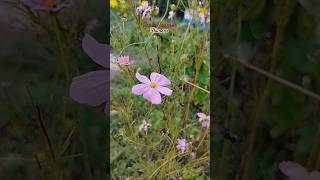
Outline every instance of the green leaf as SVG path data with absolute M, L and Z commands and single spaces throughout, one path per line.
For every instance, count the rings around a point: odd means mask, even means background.
M 244 7 L 242 11 L 243 13 L 243 19 L 246 20 L 252 20 L 258 17 L 263 11 L 266 6 L 265 7 L 266 1 L 267 0 L 252 0 L 247 2 L 249 3 L 247 4 L 245 4 L 245 9 Z
M 292 42 L 292 41 L 285 44 L 281 52 L 281 56 L 282 56 L 284 63 L 282 64 L 287 64 L 296 70 L 302 73 L 309 74 L 315 74 L 316 72 L 316 68 L 315 64 L 308 59 L 306 52 L 306 48 L 304 44 L 297 42 Z

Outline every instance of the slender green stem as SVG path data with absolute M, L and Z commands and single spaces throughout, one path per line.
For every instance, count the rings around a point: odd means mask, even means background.
M 179 79 L 184 82 L 185 82 L 190 85 L 203 91 L 209 94 L 210 94 L 210 91 L 207 90 L 203 88 L 188 81 L 186 81 L 182 79 Z
M 162 64 L 161 55 L 161 36 L 158 36 L 157 39 L 157 59 L 160 75 L 162 72 L 162 70 L 161 65 L 162 67 L 161 62 Z
M 69 84 L 70 80 L 69 68 L 68 65 L 64 48 L 64 44 L 62 42 L 61 35 L 59 27 L 59 21 L 56 15 L 50 15 L 51 19 L 52 18 L 54 25 L 56 35 L 57 39 L 56 39 L 58 44 L 59 54 L 60 57 L 59 58 L 61 62 L 62 66 L 64 70 L 66 81 L 67 84 Z

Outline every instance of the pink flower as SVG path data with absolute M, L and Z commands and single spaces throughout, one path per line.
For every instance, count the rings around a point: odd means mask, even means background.
M 120 65 L 130 65 L 131 64 L 129 58 L 129 56 L 121 56 L 117 58 L 117 63 Z
M 279 168 L 283 174 L 284 174 L 288 176 L 290 180 L 301 180 L 305 179 L 312 180 L 319 180 L 320 178 L 320 172 L 318 171 L 313 171 L 310 173 L 307 172 L 304 167 L 303 167 L 299 164 L 295 162 L 289 161 L 284 161 L 279 164 Z
M 206 21 L 206 17 L 204 13 L 200 13 L 199 15 L 200 19 L 200 22 L 203 23 Z
M 152 126 L 149 122 L 148 124 L 144 119 L 143 122 L 139 127 L 139 131 L 142 132 L 142 131 L 147 132 L 147 130 Z
M 210 21 L 210 12 L 202 12 L 204 13 L 199 13 L 200 22 L 203 23 L 209 23 Z
M 69 6 L 64 1 L 56 0 L 22 0 L 23 4 L 29 7 L 34 10 L 39 10 L 51 12 L 57 12 L 64 8 L 65 7 Z
M 169 11 L 169 15 L 168 18 L 169 20 L 173 20 L 173 19 L 175 15 L 176 14 L 172 11 Z
M 145 99 L 149 101 L 153 104 L 161 104 L 162 99 L 160 93 L 169 96 L 172 94 L 172 90 L 164 86 L 167 86 L 171 84 L 170 80 L 168 79 L 164 76 L 160 74 L 155 72 L 151 73 L 150 78 L 150 79 L 143 75 L 139 74 L 139 68 L 136 73 L 136 78 L 143 84 L 138 84 L 132 87 L 132 93 L 136 95 L 142 95 L 144 99 Z
M 142 1 L 140 5 L 140 7 L 139 5 L 136 9 L 136 15 L 140 15 L 141 14 L 146 10 L 150 7 L 149 6 L 148 1 Z
M 194 159 L 196 159 L 196 152 L 192 152 L 191 154 L 191 158 Z
M 145 9 L 142 15 L 142 17 L 145 21 L 146 20 L 150 19 L 151 16 L 150 16 L 152 9 L 150 5 L 146 10 Z
M 104 67 L 104 70 L 98 70 L 87 73 L 76 77 L 72 79 L 72 82 L 70 86 L 70 97 L 74 100 L 82 104 L 86 104 L 92 106 L 98 106 L 102 104 L 105 104 L 104 112 L 107 114 L 109 112 L 108 108 L 110 103 L 109 98 L 109 79 L 110 75 L 109 71 L 110 65 L 110 59 L 109 55 L 110 53 L 110 49 L 109 45 L 100 43 L 96 41 L 93 37 L 86 33 L 82 42 L 82 48 L 91 59 L 96 63 Z
M 185 139 L 178 139 L 178 145 L 176 147 L 179 152 L 183 153 L 188 149 L 189 145 L 186 141 Z
M 143 11 L 144 11 L 142 6 L 140 6 L 136 8 L 136 15 L 141 15 L 139 14 L 143 13 Z
M 207 128 L 211 127 L 210 126 L 210 115 L 208 116 L 203 113 L 197 113 L 198 119 L 199 117 L 198 121 L 202 123 L 202 127 Z
M 136 15 L 139 16 L 137 15 L 142 15 L 142 19 L 145 20 L 149 20 L 151 16 L 151 14 L 154 15 L 158 15 L 159 11 L 159 8 L 158 7 L 153 5 L 151 7 L 148 2 L 149 1 L 142 1 L 140 5 L 136 9 Z

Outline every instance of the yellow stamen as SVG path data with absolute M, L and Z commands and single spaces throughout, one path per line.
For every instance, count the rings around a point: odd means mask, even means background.
M 47 7 L 52 8 L 56 7 L 55 3 L 51 0 L 47 0 Z
M 157 85 L 155 82 L 151 82 L 150 85 L 151 88 L 155 88 Z

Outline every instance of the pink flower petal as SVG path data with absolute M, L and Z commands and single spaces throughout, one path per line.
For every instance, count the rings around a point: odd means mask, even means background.
M 104 67 L 108 68 L 109 67 L 110 51 L 109 53 L 110 49 L 109 46 L 106 44 L 102 44 L 96 41 L 91 35 L 87 34 L 85 34 L 85 35 L 82 42 L 82 47 L 83 49 L 90 58 L 96 63 Z
M 172 83 L 171 82 L 169 79 L 162 75 L 158 73 L 153 72 L 152 74 L 151 72 L 150 79 L 152 82 L 156 82 L 158 84 L 156 85 L 163 86 L 167 86 Z
M 130 65 L 131 64 L 130 61 L 129 56 L 121 56 L 117 58 L 117 63 L 121 65 Z
M 66 7 L 70 6 L 70 5 L 65 3 L 65 2 L 55 0 L 51 1 L 53 2 L 55 6 L 54 7 L 50 7 L 48 6 L 48 2 L 45 0 L 22 0 L 22 3 L 27 6 L 31 8 L 33 10 L 45 11 L 50 12 L 57 12 Z
M 297 178 L 290 178 L 286 180 L 301 180 L 301 178 L 299 177 Z
M 197 113 L 197 115 L 198 117 L 204 119 L 202 118 L 206 118 L 206 115 L 203 113 Z
M 279 164 L 279 168 L 283 174 L 284 174 L 291 178 L 298 178 L 302 179 L 307 173 L 305 169 L 300 164 L 290 161 L 285 161 L 287 162 L 282 162 Z
M 179 145 L 184 146 L 186 146 L 186 140 L 184 139 L 178 139 L 178 141 Z
M 153 104 L 161 104 L 161 97 L 160 93 L 156 90 L 152 88 L 151 87 L 148 91 L 143 94 L 143 97 L 147 100 L 151 102 Z
M 42 0 L 22 0 L 23 3 L 28 6 L 33 8 L 36 7 L 47 7 L 46 2 Z
M 136 78 L 141 82 L 145 84 L 150 84 L 150 82 L 149 78 L 148 78 L 145 76 L 140 74 L 138 69 L 136 73 Z
M 150 86 L 146 84 L 138 84 L 132 87 L 132 93 L 136 95 L 141 95 L 146 92 L 150 89 Z
M 70 86 L 70 97 L 74 100 L 82 104 L 86 104 L 92 106 L 97 106 L 107 101 L 108 99 L 108 92 L 109 90 L 108 85 L 109 81 L 108 74 L 109 74 L 107 70 L 98 70 L 100 71 L 95 71 L 87 73 L 77 77 L 73 78 L 72 82 Z
M 161 93 L 167 96 L 170 96 L 171 95 L 173 91 L 170 89 L 166 87 L 159 86 L 158 85 L 155 89 Z
M 193 152 L 191 154 L 192 159 L 196 159 L 196 154 L 197 153 Z
M 318 171 L 315 171 L 311 172 L 309 177 L 310 179 L 311 180 L 320 180 L 320 172 Z
M 210 126 L 210 120 L 204 120 L 206 121 L 202 121 L 202 127 L 207 128 L 211 127 Z

